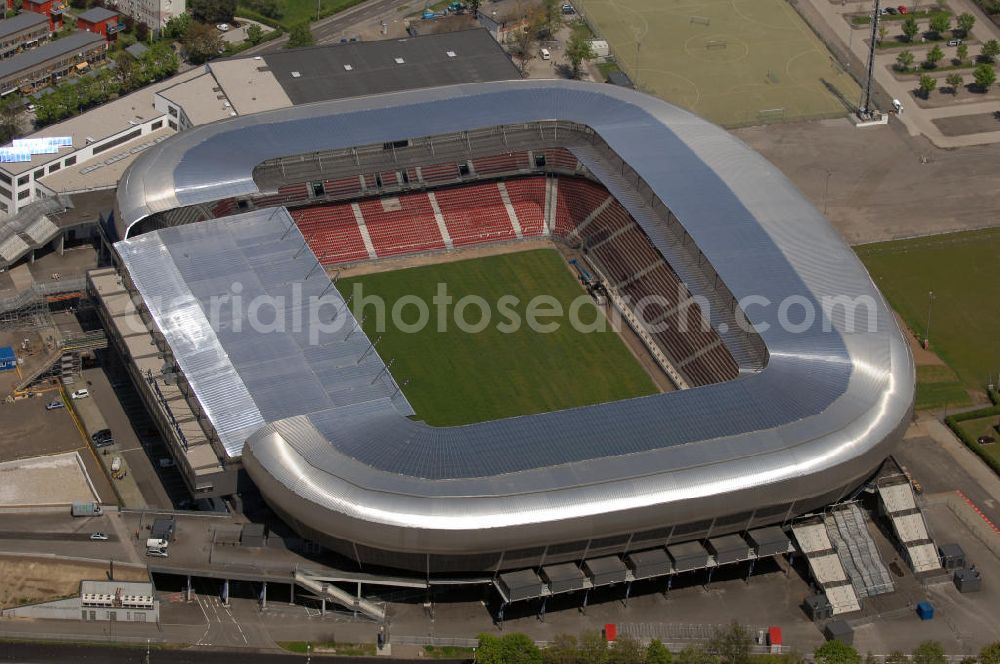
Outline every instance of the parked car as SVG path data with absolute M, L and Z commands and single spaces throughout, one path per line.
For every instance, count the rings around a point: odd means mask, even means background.
M 71 395 L 71 399 L 76 400 L 90 397 L 89 389 L 84 388 L 74 391 Z
M 54 400 L 46 405 L 46 410 L 52 410 L 64 408 L 66 406 L 62 400 Z
M 567 3 L 562 5 L 561 10 L 564 15 L 572 15 L 576 13 L 574 8 L 571 4 Z
M 948 47 L 949 46 L 957 46 L 962 44 L 964 40 L 960 39 L 952 39 L 947 42 Z
M 900 6 L 896 7 L 899 13 L 904 15 L 909 13 L 909 9 L 905 6 Z
M 226 32 L 230 30 L 230 25 L 227 23 L 221 23 L 216 26 L 218 30 L 222 32 Z
M 175 461 L 173 459 L 165 458 L 160 458 L 158 461 L 159 466 L 162 468 L 168 468 L 172 467 L 176 465 Z
M 112 432 L 108 429 L 102 429 L 92 434 L 91 439 L 95 446 L 99 448 L 109 446 L 114 443 Z
M 101 532 L 95 532 L 91 534 L 90 539 L 92 541 L 108 541 L 110 537 L 106 534 Z
M 891 15 L 894 15 L 898 13 L 897 9 L 893 7 L 886 7 L 886 12 Z

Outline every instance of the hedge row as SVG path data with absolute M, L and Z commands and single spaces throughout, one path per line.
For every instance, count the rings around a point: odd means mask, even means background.
M 994 406 L 983 408 L 947 417 L 944 422 L 966 446 L 977 455 L 996 473 L 1000 476 L 1000 460 L 986 453 L 981 445 L 962 429 L 960 423 L 969 420 L 995 416 L 1000 416 L 1000 394 L 996 391 L 989 391 L 989 397 Z

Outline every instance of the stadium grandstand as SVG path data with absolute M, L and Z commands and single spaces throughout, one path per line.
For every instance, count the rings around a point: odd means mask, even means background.
M 234 491 L 231 474 L 245 471 L 272 509 L 297 531 L 359 567 L 425 577 L 501 573 L 507 599 L 519 593 L 518 578 L 536 595 L 559 585 L 559 573 L 582 579 L 596 569 L 681 570 L 681 550 L 705 540 L 717 561 L 732 537 L 761 554 L 769 529 L 849 495 L 878 470 L 911 417 L 914 383 L 912 357 L 893 317 L 859 261 L 824 219 L 774 167 L 726 132 L 662 101 L 619 87 L 557 81 L 501 81 L 369 95 L 269 111 L 193 128 L 149 149 L 132 164 L 117 191 L 117 272 L 91 278 L 110 327 L 139 319 L 148 346 L 139 391 L 183 387 L 180 398 L 148 398 L 185 473 L 197 466 L 183 461 L 197 447 L 208 465 L 195 489 L 209 496 Z M 576 253 L 679 389 L 649 396 L 453 427 L 433 427 L 415 419 L 405 391 L 324 270 L 416 254 L 433 257 L 471 246 L 508 245 L 540 238 Z M 310 345 L 293 331 L 262 335 L 209 319 L 208 302 L 238 280 L 244 293 L 332 297 L 348 331 Z M 817 324 L 790 326 L 778 302 L 816 310 Z M 867 301 L 865 321 L 828 302 Z M 198 445 L 169 423 L 199 423 Z M 635 301 L 655 293 L 660 308 L 638 312 Z M 174 417 L 175 405 L 198 415 Z M 116 316 L 108 306 L 112 299 L 124 306 Z

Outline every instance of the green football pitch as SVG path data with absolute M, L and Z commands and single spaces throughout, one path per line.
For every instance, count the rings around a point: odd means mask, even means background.
M 391 370 L 419 419 L 435 426 L 450 426 L 550 411 L 624 399 L 658 392 L 653 382 L 609 323 L 603 331 L 587 331 L 571 324 L 570 307 L 581 296 L 577 320 L 592 328 L 602 315 L 577 282 L 562 258 L 555 250 L 543 249 L 340 279 L 336 285 L 346 297 L 352 297 L 352 308 L 370 339 L 379 339 L 377 350 L 386 362 L 393 362 Z M 551 317 L 535 316 L 536 326 L 557 323 L 555 331 L 540 331 L 527 325 L 529 305 L 539 295 L 547 296 L 545 302 L 535 302 L 539 312 L 553 310 L 556 302 L 567 315 Z M 461 319 L 472 327 L 456 324 L 456 310 L 464 297 L 479 296 L 492 314 L 484 327 L 481 306 L 472 304 L 462 309 Z M 362 297 L 379 296 L 385 303 L 384 324 L 380 324 L 377 306 L 367 303 L 360 307 Z M 438 306 L 433 299 L 443 283 L 453 304 Z M 417 331 L 421 314 L 415 298 L 426 304 L 427 324 Z M 523 324 L 510 324 L 517 316 Z M 398 316 L 391 315 L 396 302 Z
M 788 120 L 843 116 L 859 102 L 860 88 L 836 61 L 787 0 L 577 0 L 576 4 L 598 34 L 608 42 L 620 66 L 633 78 L 639 88 L 725 126 L 741 126 Z
M 989 376 L 995 382 L 1000 369 L 1000 282 L 997 276 L 1000 265 L 1000 229 L 986 230 L 859 246 L 855 249 L 885 296 L 915 334 L 922 338 L 926 333 L 930 315 L 930 346 L 956 373 L 965 388 L 983 391 Z

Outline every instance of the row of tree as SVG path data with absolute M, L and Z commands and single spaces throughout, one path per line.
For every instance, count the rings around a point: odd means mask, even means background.
M 179 63 L 177 57 L 168 44 L 161 43 L 153 46 L 138 59 L 123 50 L 115 54 L 116 69 L 104 68 L 96 76 L 83 76 L 71 83 L 67 82 L 56 87 L 54 91 L 36 100 L 36 125 L 40 127 L 71 117 L 86 110 L 176 73 Z
M 806 664 L 802 655 L 793 653 L 772 656 L 752 654 L 753 636 L 746 628 L 734 622 L 730 626 L 717 630 L 713 638 L 705 644 L 691 645 L 675 655 L 656 639 L 644 647 L 637 641 L 621 634 L 615 642 L 609 645 L 598 631 L 584 632 L 579 639 L 571 635 L 558 635 L 550 645 L 541 650 L 526 634 L 514 633 L 499 637 L 488 634 L 480 634 L 476 657 L 477 664 L 763 664 L 766 659 L 772 664 Z M 949 664 L 940 642 L 924 641 L 909 656 L 897 650 L 881 660 L 869 654 L 864 659 L 856 649 L 839 641 L 827 641 L 815 651 L 813 657 L 816 664 Z M 961 664 L 1000 664 L 1000 641 L 983 648 L 977 657 L 966 657 Z
M 985 92 L 997 81 L 997 73 L 990 64 L 980 64 L 973 71 L 973 82 L 978 90 Z M 924 73 L 919 79 L 918 84 L 919 93 L 926 99 L 937 87 L 937 78 Z M 952 72 L 945 77 L 945 81 L 951 94 L 956 95 L 964 83 L 964 76 L 957 72 Z
M 954 38 L 967 38 L 975 24 L 976 19 L 972 14 L 964 13 L 957 17 L 954 29 L 951 23 L 952 18 L 950 14 L 943 12 L 939 12 L 930 15 L 928 22 L 928 30 L 925 36 L 930 39 L 935 40 L 942 39 L 943 34 L 951 29 Z M 906 40 L 912 42 L 920 31 L 919 23 L 914 15 L 909 15 L 902 21 L 901 30 Z M 883 22 L 879 26 L 879 38 L 884 41 L 888 31 L 887 23 Z
M 976 59 L 980 64 L 993 64 L 1000 53 L 1000 42 L 994 39 L 986 42 L 982 45 L 980 53 Z M 935 45 L 926 55 L 924 66 L 929 69 L 934 69 L 945 56 L 943 51 L 939 45 Z M 904 50 L 897 54 L 896 60 L 897 68 L 903 71 L 908 70 L 913 64 L 915 60 L 914 54 L 908 50 Z M 960 65 L 967 62 L 969 54 L 967 44 L 959 44 L 956 49 L 955 65 Z

